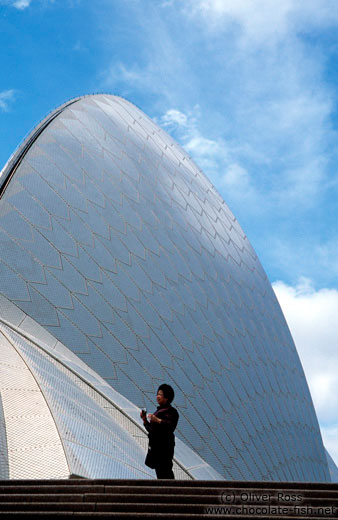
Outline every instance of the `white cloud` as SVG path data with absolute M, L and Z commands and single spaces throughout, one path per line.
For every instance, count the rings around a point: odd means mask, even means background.
M 161 120 L 162 126 L 171 128 L 174 125 L 178 127 L 188 127 L 188 116 L 180 111 L 176 109 L 169 109 L 161 118 Z
M 30 6 L 31 2 L 31 0 L 0 0 L 0 5 L 7 5 L 15 8 L 19 10 L 23 10 Z
M 15 97 L 15 92 L 12 88 L 12 90 L 8 90 L 0 92 L 0 110 L 5 111 L 5 112 L 9 110 L 9 105 L 10 107 L 11 102 L 13 102 Z
M 335 248 L 338 240 L 336 225 L 330 231 L 323 207 L 333 215 L 335 210 L 330 199 L 338 196 L 338 149 L 335 86 L 328 65 L 336 59 L 328 28 L 338 26 L 337 0 L 282 0 L 172 0 L 155 3 L 149 0 L 128 3 L 131 20 L 137 20 L 137 33 L 140 46 L 121 63 L 112 58 L 111 66 L 102 75 L 105 79 L 105 86 L 135 101 L 146 112 L 157 117 L 158 121 L 177 139 L 210 178 L 234 212 L 264 259 L 270 258 L 271 271 L 278 268 L 284 279 L 293 280 L 301 273 L 318 278 L 322 284 L 330 283 L 338 273 Z M 112 56 L 116 56 L 115 42 L 111 44 Z
M 292 0 L 285 0 L 277 4 L 272 0 L 238 0 L 229 2 L 221 0 L 198 0 L 191 3 L 191 7 L 194 13 L 199 13 L 210 19 L 207 21 L 217 27 L 227 18 L 233 22 L 237 22 L 242 28 L 247 37 L 251 37 L 257 39 L 275 38 L 285 32 L 287 23 L 286 19 L 291 7 Z
M 23 11 L 32 5 L 32 0 L 0 0 L 0 5 L 4 5 L 12 7 L 20 11 Z M 39 4 L 44 7 L 49 4 L 53 4 L 56 0 L 38 0 L 35 4 Z M 67 4 L 71 7 L 72 7 L 76 5 L 82 0 L 67 0 Z
M 222 0 L 187 0 L 186 4 L 193 13 L 202 15 L 214 28 L 219 28 L 227 19 L 238 24 L 242 30 L 242 37 L 250 42 L 274 44 L 276 40 L 283 39 L 290 31 L 290 27 L 294 32 L 305 26 L 309 31 L 314 27 L 326 27 L 336 25 L 338 18 L 335 0 L 328 0 L 324 3 L 320 0 L 306 0 L 306 2 L 294 2 L 294 0 L 284 0 L 280 3 L 273 0 L 238 0 L 234 1 Z
M 335 1 L 329 0 L 323 4 L 320 0 L 293 1 L 257 0 L 186 0 L 176 3 L 176 8 L 184 4 L 184 13 L 203 35 L 207 44 L 211 47 L 219 66 L 216 82 L 218 91 L 224 91 L 228 103 L 220 102 L 220 108 L 232 123 L 234 131 L 250 153 L 241 157 L 241 166 L 250 171 L 256 167 L 255 179 L 260 191 L 264 190 L 271 200 L 280 207 L 303 209 L 314 206 L 331 181 L 333 174 L 324 158 L 330 141 L 336 142 L 331 117 L 336 102 L 333 93 L 325 80 L 324 74 L 326 55 L 303 36 L 338 25 L 338 12 Z M 250 156 L 255 151 L 258 161 L 250 164 Z
M 16 9 L 22 10 L 30 6 L 31 0 L 17 0 L 13 3 L 13 7 L 18 8 Z
M 122 63 L 116 63 L 108 70 L 106 81 L 114 84 L 117 82 L 134 83 L 141 84 L 146 81 L 146 77 L 141 70 L 137 66 L 128 68 Z
M 240 187 L 243 192 L 245 188 L 247 189 L 250 185 L 250 179 L 249 174 L 247 170 L 241 166 L 235 163 L 230 163 L 221 179 L 221 185 L 224 185 L 225 187 L 234 188 Z
M 171 2 L 161 5 L 145 2 L 134 1 L 128 3 L 128 12 L 133 21 L 137 20 L 137 29 L 135 34 L 135 28 L 132 23 L 126 26 L 126 35 L 130 30 L 130 39 L 134 44 L 136 39 L 139 45 L 135 47 L 131 57 L 126 61 L 116 61 L 114 57 L 109 68 L 102 71 L 103 86 L 111 88 L 118 88 L 123 95 L 130 96 L 130 93 L 140 92 L 144 95 L 155 94 L 166 107 L 173 105 L 179 96 L 185 97 L 194 83 L 190 77 L 189 66 L 186 59 L 186 54 L 181 51 L 180 45 L 175 37 L 171 33 L 170 27 L 164 14 L 166 8 L 171 9 Z M 109 36 L 110 24 L 108 16 L 108 25 L 104 30 Z M 108 36 L 109 44 L 115 50 L 115 40 L 111 43 Z M 152 109 L 154 104 L 154 97 L 152 97 Z
M 169 109 L 156 121 L 165 129 L 179 140 L 186 151 L 192 155 L 202 169 L 206 166 L 211 176 L 218 175 L 219 166 L 223 166 L 228 162 L 229 150 L 227 145 L 222 139 L 216 140 L 210 139 L 202 135 L 199 129 L 198 120 L 200 116 L 199 111 L 199 107 L 195 106 L 189 113 L 184 113 L 177 109 Z
M 149 62 L 145 65 L 141 65 L 137 63 L 127 65 L 121 62 L 117 62 L 112 64 L 108 69 L 103 72 L 103 87 L 118 89 L 119 93 L 126 97 L 130 97 L 131 92 L 140 91 L 156 94 L 162 89 L 161 94 L 165 97 L 170 98 L 170 88 L 163 84 L 161 84 L 161 76 L 165 75 L 165 71 L 160 71 L 154 63 Z
M 200 112 L 200 107 L 196 105 L 190 113 L 184 113 L 177 109 L 168 109 L 157 121 L 160 125 L 177 138 L 185 149 L 208 176 L 222 191 L 231 192 L 233 198 L 239 197 L 242 200 L 252 198 L 257 200 L 258 195 L 252 185 L 250 176 L 248 171 L 235 160 L 236 151 L 232 150 L 231 144 L 220 138 L 216 140 L 208 138 L 202 134 L 199 128 Z
M 309 279 L 301 279 L 295 287 L 290 286 L 280 281 L 272 284 L 287 321 L 296 345 L 307 379 L 321 428 L 324 443 L 337 464 L 338 462 L 338 342 L 337 328 L 338 306 L 338 290 L 326 288 L 315 290 L 312 283 Z
M 258 207 L 267 212 L 273 207 L 285 212 L 295 211 L 299 213 L 315 206 L 337 176 L 327 158 L 329 149 L 332 163 L 338 154 L 337 140 L 332 124 L 332 113 L 336 106 L 333 92 L 326 82 L 325 69 L 327 56 L 307 35 L 338 25 L 338 13 L 335 0 L 309 0 L 277 2 L 273 0 L 162 0 L 157 7 L 150 1 L 132 3 L 133 17 L 137 19 L 143 45 L 134 60 L 124 63 L 115 61 L 103 75 L 105 85 L 118 89 L 129 98 L 135 92 L 151 95 L 153 113 L 172 107 L 181 114 L 191 113 L 196 102 L 200 103 L 203 116 L 198 122 L 199 132 L 193 138 L 181 141 L 199 163 L 213 179 L 220 190 L 231 189 L 230 203 L 236 207 L 241 195 L 247 199 L 249 179 L 251 205 L 246 205 L 247 211 L 252 212 Z M 242 173 L 234 190 L 232 173 L 224 170 L 223 164 L 212 160 L 212 153 L 224 157 L 224 149 L 238 152 L 227 159 L 227 165 Z M 213 162 L 222 167 L 216 180 Z M 212 126 L 217 120 L 217 128 Z

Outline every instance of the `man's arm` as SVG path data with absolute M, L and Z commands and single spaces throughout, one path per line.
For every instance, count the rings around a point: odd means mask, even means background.
M 151 423 L 153 422 L 158 424 L 165 430 L 173 432 L 176 428 L 179 416 L 178 412 L 173 407 L 165 412 L 161 413 L 162 417 L 158 417 L 153 414 L 149 414 L 149 418 Z

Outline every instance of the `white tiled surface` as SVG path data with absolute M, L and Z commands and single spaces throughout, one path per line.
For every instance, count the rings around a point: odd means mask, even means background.
M 0 347 L 1 351 L 0 370 L 0 388 L 7 445 L 8 477 L 14 479 L 37 478 L 68 478 L 69 470 L 60 438 L 55 423 L 45 399 L 33 375 L 24 361 L 2 332 L 0 332 Z
M 62 442 L 69 468 L 66 475 L 73 474 L 89 478 L 153 478 L 155 474 L 144 465 L 145 456 L 148 442 L 146 433 L 119 409 L 92 386 L 78 376 L 74 369 L 80 370 L 72 361 L 73 371 L 67 368 L 68 359 L 61 355 L 62 362 L 48 354 L 48 346 L 42 347 L 10 327 L 1 324 L 1 346 L 8 365 L 3 365 L 0 375 L 2 386 L 1 393 L 4 405 L 4 416 L 9 448 L 9 460 L 10 478 L 39 478 L 43 465 L 49 467 L 49 472 L 43 478 L 56 478 L 65 476 L 57 471 L 56 447 L 54 442 L 55 430 L 46 420 L 46 408 L 49 417 L 57 425 L 59 446 Z M 182 479 L 192 478 L 175 462 L 174 469 L 176 477 Z M 13 368 L 20 385 L 13 385 Z M 197 457 L 192 454 L 195 465 Z M 37 323 L 36 330 L 41 328 Z M 91 378 L 95 383 L 95 375 Z
M 176 388 L 175 402 L 181 414 L 177 435 L 227 479 L 328 480 L 328 469 L 317 421 L 301 365 L 283 316 L 264 272 L 242 229 L 214 187 L 180 147 L 137 108 L 121 98 L 99 95 L 83 98 L 62 111 L 42 133 L 24 157 L 0 202 L 0 292 L 70 349 L 120 393 L 139 407 L 153 408 L 157 385 L 165 380 Z

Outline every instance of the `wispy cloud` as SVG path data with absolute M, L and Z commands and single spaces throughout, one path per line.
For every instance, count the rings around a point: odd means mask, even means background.
M 212 0 L 161 2 L 161 9 L 146 8 L 141 29 L 147 42 L 142 51 L 142 58 L 132 63 L 113 63 L 106 75 L 107 82 L 125 89 L 127 96 L 136 90 L 144 89 L 165 101 L 167 111 L 169 103 L 183 113 L 192 112 L 194 105 L 188 102 L 196 100 L 201 109 L 200 132 L 205 139 L 237 148 L 236 161 L 241 165 L 239 182 L 244 179 L 243 170 L 247 171 L 255 181 L 256 195 L 260 193 L 271 201 L 271 205 L 296 209 L 313 207 L 333 178 L 326 152 L 330 146 L 331 153 L 338 155 L 332 146 L 336 136 L 332 126 L 331 116 L 334 105 L 333 93 L 324 78 L 325 54 L 305 39 L 311 29 L 317 30 L 338 24 L 338 11 L 329 0 L 325 7 L 316 0 L 296 3 L 290 0 L 277 3 L 272 0 L 238 0 L 234 1 Z M 204 143 L 197 140 L 191 150 L 195 158 L 209 164 L 200 150 Z M 219 177 L 219 187 L 232 188 L 221 170 Z M 170 20 L 175 11 L 176 29 L 164 22 L 164 15 Z M 196 70 L 196 53 L 204 69 Z M 232 185 L 235 199 L 239 197 L 238 186 Z M 247 184 L 242 182 L 242 195 L 247 195 Z M 217 128 L 210 128 L 214 117 L 217 118 Z M 260 201 L 251 200 L 254 206 Z M 205 155 L 210 156 L 209 147 Z
M 32 5 L 33 1 L 34 0 L 0 0 L 0 7 L 1 5 L 5 5 L 11 7 L 12 7 L 20 11 L 23 11 Z M 34 3 L 44 7 L 47 5 L 52 4 L 56 1 L 54 0 L 35 0 Z M 82 0 L 65 0 L 65 3 L 67 3 L 67 6 L 72 7 L 76 6 Z
M 0 0 L 0 5 L 5 5 L 13 7 L 19 10 L 23 10 L 29 7 L 31 3 L 31 0 Z
M 111 61 L 102 74 L 104 85 L 134 101 L 153 117 L 177 139 L 213 182 L 240 221 L 255 246 L 261 247 L 266 258 L 273 259 L 274 252 L 266 252 L 266 232 L 269 228 L 269 245 L 275 235 L 276 248 L 282 256 L 276 260 L 285 267 L 283 279 L 293 280 L 303 273 L 311 277 L 310 263 L 317 273 L 323 270 L 328 242 L 338 240 L 336 225 L 331 230 L 332 237 L 328 237 L 327 222 L 322 218 L 323 208 L 338 196 L 338 150 L 335 84 L 330 76 L 328 61 L 335 51 L 332 44 L 327 44 L 326 30 L 338 27 L 338 11 L 336 1 L 306 0 L 277 2 L 270 0 L 167 0 L 156 3 L 136 0 L 128 4 L 130 20 L 137 20 L 137 26 L 128 26 L 127 30 L 136 34 L 140 44 L 117 61 L 114 45 Z M 309 248 L 318 250 L 321 263 L 316 267 L 308 254 Z M 336 271 L 328 265 L 325 275 L 332 280 Z M 302 262 L 292 261 L 291 252 L 295 258 L 309 263 L 302 273 Z
M 127 9 L 128 17 L 124 29 L 124 38 L 129 52 L 121 52 L 122 58 L 116 59 L 116 40 L 109 30 L 110 22 L 103 24 L 102 31 L 105 35 L 108 49 L 112 48 L 112 58 L 110 64 L 101 71 L 101 80 L 103 87 L 119 90 L 122 94 L 133 98 L 137 97 L 148 98 L 151 102 L 152 113 L 165 107 L 176 106 L 178 99 L 181 110 L 185 99 L 194 90 L 196 85 L 194 75 L 189 64 L 189 53 L 185 43 L 178 24 L 183 20 L 182 16 L 172 0 L 155 3 L 151 0 L 129 0 Z M 172 9 L 175 16 L 170 13 Z
M 121 89 L 125 92 L 129 92 L 132 90 L 143 88 L 151 88 L 152 82 L 151 80 L 152 76 L 151 66 L 144 68 L 142 68 L 135 64 L 127 66 L 127 65 L 121 62 L 114 62 L 108 69 L 104 71 L 104 77 L 103 81 L 106 86 L 115 88 L 117 87 Z
M 10 108 L 11 103 L 14 101 L 15 97 L 15 90 L 11 89 L 12 90 L 8 90 L 0 92 L 0 110 L 5 112 L 9 110 Z
M 290 0 L 277 3 L 272 0 L 242 0 L 226 2 L 219 0 L 185 1 L 185 14 L 197 23 L 207 39 L 213 41 L 213 50 L 220 60 L 219 76 L 227 87 L 227 95 L 233 105 L 223 105 L 234 124 L 234 130 L 241 133 L 241 139 L 249 149 L 258 151 L 261 160 L 250 164 L 251 168 L 261 167 L 260 173 L 255 176 L 261 186 L 265 187 L 276 203 L 298 206 L 315 204 L 318 195 L 329 180 L 327 162 L 325 158 L 328 142 L 335 137 L 332 127 L 331 115 L 334 105 L 334 96 L 324 77 L 325 56 L 305 38 L 314 31 L 338 24 L 338 13 L 334 2 L 328 2 L 322 10 L 322 3 L 315 0 L 296 3 Z
M 333 458 L 338 464 L 338 443 L 336 434 L 338 430 L 338 374 L 337 370 L 338 362 L 337 335 L 338 297 L 338 289 L 325 289 L 315 290 L 312 282 L 308 279 L 301 279 L 296 286 L 291 286 L 281 282 L 275 282 L 273 286 L 293 336 L 305 372 L 321 427 L 324 442 Z
M 220 138 L 216 140 L 211 139 L 203 135 L 199 129 L 199 106 L 195 106 L 189 113 L 185 113 L 177 109 L 169 109 L 163 115 L 155 120 L 172 135 L 174 135 L 182 144 L 185 150 L 192 155 L 202 169 L 206 167 L 212 177 L 218 176 L 219 166 L 229 161 L 229 149 L 226 143 Z
M 17 0 L 13 3 L 13 7 L 14 7 L 20 10 L 26 9 L 30 5 L 31 1 L 32 0 Z
M 221 28 L 226 20 L 237 23 L 242 32 L 241 37 L 246 42 L 262 43 L 272 45 L 278 40 L 284 39 L 292 31 L 293 33 L 306 28 L 311 31 L 315 27 L 332 27 L 337 23 L 338 17 L 335 0 L 327 0 L 324 5 L 320 0 L 308 0 L 304 2 L 295 2 L 291 0 L 285 0 L 277 4 L 274 0 L 239 0 L 235 1 L 213 0 L 185 0 L 184 4 L 187 12 L 200 15 L 215 29 Z
M 249 173 L 244 166 L 238 163 L 236 159 L 236 150 L 232 150 L 232 145 L 220 137 L 217 139 L 211 139 L 201 133 L 199 128 L 200 124 L 200 107 L 196 106 L 188 113 L 184 113 L 177 109 L 169 109 L 160 117 L 155 120 L 180 142 L 185 150 L 189 153 L 203 171 L 206 172 L 213 183 L 226 192 L 231 191 L 233 197 L 239 196 L 242 200 L 257 199 L 258 195 L 255 190 Z

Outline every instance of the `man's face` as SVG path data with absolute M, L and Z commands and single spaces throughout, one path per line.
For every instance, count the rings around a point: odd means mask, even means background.
M 162 390 L 159 390 L 157 394 L 157 403 L 161 406 L 166 405 L 168 403 L 168 399 L 164 397 L 163 392 Z

